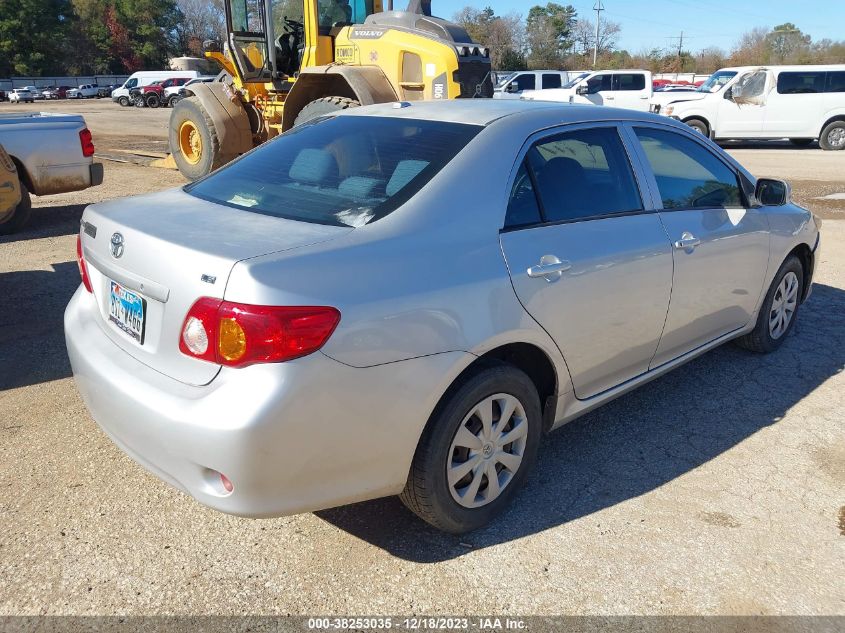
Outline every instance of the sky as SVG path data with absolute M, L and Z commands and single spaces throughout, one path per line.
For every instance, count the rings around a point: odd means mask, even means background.
M 694 52 L 710 46 L 717 46 L 729 51 L 744 33 L 755 26 L 770 27 L 790 21 L 815 40 L 826 39 L 845 40 L 845 1 L 841 0 L 648 0 L 601 0 L 606 10 L 601 13 L 602 18 L 619 23 L 622 28 L 619 46 L 631 53 L 656 47 L 677 49 L 680 33 L 684 30 L 684 50 Z M 448 17 L 464 6 L 483 8 L 490 5 L 500 16 L 514 11 L 525 15 L 530 7 L 537 4 L 545 4 L 548 0 L 433 0 L 433 13 Z M 595 20 L 594 0 L 554 0 L 560 4 L 572 4 L 580 16 Z

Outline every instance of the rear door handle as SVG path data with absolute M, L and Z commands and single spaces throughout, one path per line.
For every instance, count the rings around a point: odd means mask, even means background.
M 532 278 L 545 278 L 547 282 L 552 282 L 560 279 L 562 273 L 572 268 L 572 264 L 567 261 L 563 261 L 553 255 L 544 255 L 541 259 L 539 264 L 531 267 L 527 269 L 527 275 Z
M 684 232 L 679 240 L 674 243 L 674 247 L 679 250 L 692 250 L 701 244 L 701 240 L 697 238 L 690 232 Z

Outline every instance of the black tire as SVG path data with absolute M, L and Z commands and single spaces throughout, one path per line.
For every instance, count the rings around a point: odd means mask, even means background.
M 453 387 L 446 394 L 429 421 L 418 445 L 405 487 L 399 498 L 407 507 L 421 518 L 438 529 L 455 534 L 463 533 L 482 527 L 506 508 L 523 483 L 535 463 L 541 437 L 542 415 L 539 396 L 533 383 L 525 373 L 511 365 L 498 364 L 485 367 Z M 475 406 L 486 398 L 499 393 L 514 396 L 523 407 L 528 428 L 521 462 L 499 496 L 484 505 L 474 508 L 463 507 L 453 498 L 447 478 L 447 463 L 454 457 L 450 452 L 455 435 Z M 488 480 L 484 474 L 479 480 L 485 482 L 479 490 L 486 489 Z
M 709 135 L 709 127 L 706 122 L 700 119 L 696 118 L 692 118 L 685 121 L 687 125 L 707 138 Z
M 117 101 L 120 106 L 123 107 L 128 107 L 130 103 L 130 99 L 126 96 L 120 96 Z
M 170 116 L 169 131 L 169 142 L 172 155 L 181 173 L 190 180 L 194 180 L 204 176 L 228 162 L 232 157 L 224 156 L 221 151 L 216 129 L 210 116 L 197 97 L 191 97 L 180 100 L 175 106 Z M 179 136 L 181 127 L 184 122 L 191 122 L 199 133 L 202 149 L 199 160 L 193 164 L 182 153 L 180 149 Z
M 161 104 L 161 99 L 157 94 L 153 93 L 146 97 L 145 102 L 147 107 L 154 108 L 158 108 Z
M 833 121 L 822 130 L 819 140 L 819 144 L 822 149 L 830 151 L 837 151 L 845 149 L 845 121 Z
M 810 145 L 813 141 L 813 139 L 803 138 L 789 138 L 790 142 L 794 145 L 800 147 L 805 147 Z
M 319 117 L 332 114 L 347 109 L 361 106 L 360 102 L 356 100 L 344 97 L 325 97 L 313 101 L 305 106 L 299 113 L 294 122 L 294 127 L 302 124 Z
M 10 235 L 22 229 L 29 221 L 31 214 L 31 198 L 28 190 L 22 181 L 20 182 L 21 200 L 11 215 L 9 215 L 0 220 L 0 235 Z
M 792 254 L 780 267 L 764 299 L 754 330 L 748 334 L 736 340 L 737 344 L 748 350 L 760 353 L 769 353 L 778 349 L 787 337 L 797 321 L 804 290 L 804 272 L 802 262 Z M 773 305 L 781 283 L 789 273 L 795 273 L 798 282 L 796 306 L 790 321 L 785 329 L 777 338 L 773 338 L 770 328 L 769 322 L 773 309 Z

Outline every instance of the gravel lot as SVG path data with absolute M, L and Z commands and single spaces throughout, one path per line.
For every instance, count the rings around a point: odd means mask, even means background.
M 79 281 L 74 246 L 79 217 L 87 203 L 181 185 L 179 173 L 107 161 L 104 185 L 83 192 L 36 199 L 33 223 L 25 233 L 0 240 L 0 575 L 0 614 L 562 614 L 845 614 L 842 574 L 845 558 L 845 219 L 824 221 L 822 258 L 812 299 L 803 306 L 795 332 L 776 355 L 756 356 L 728 344 L 547 437 L 537 471 L 511 511 L 486 529 L 457 539 L 428 529 L 392 498 L 321 512 L 271 520 L 247 520 L 216 514 L 150 476 L 121 453 L 91 421 L 74 387 L 64 347 L 61 313 Z M 732 147 L 731 151 L 755 173 L 793 179 L 797 198 L 829 218 L 845 217 L 845 201 L 821 202 L 814 197 L 845 191 L 845 154 L 768 145 Z M 37 104 L 34 109 L 84 112 L 101 152 L 162 146 L 168 110 L 124 109 L 105 101 Z

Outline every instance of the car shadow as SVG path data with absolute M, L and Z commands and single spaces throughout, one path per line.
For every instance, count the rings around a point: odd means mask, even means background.
M 845 290 L 816 283 L 811 299 L 802 307 L 794 330 L 778 351 L 768 355 L 753 354 L 733 345 L 725 345 L 557 430 L 546 437 L 534 473 L 509 510 L 485 528 L 462 536 L 447 535 L 430 527 L 411 514 L 395 496 L 317 512 L 317 516 L 339 528 L 398 557 L 416 562 L 430 563 L 456 558 L 470 551 L 515 540 L 577 519 L 649 492 L 715 458 L 763 428 L 777 423 L 791 407 L 845 367 Z
M 80 282 L 78 269 L 75 261 L 52 264 L 53 271 L 35 270 L 0 273 L 0 391 L 51 381 L 72 376 L 65 346 L 63 318 L 65 308 Z
M 0 237 L 0 244 L 33 239 L 56 237 L 74 234 L 79 231 L 80 221 L 82 214 L 88 203 L 77 204 L 37 207 L 33 207 L 30 220 L 22 230 L 11 235 Z

